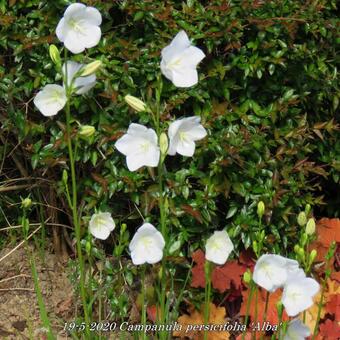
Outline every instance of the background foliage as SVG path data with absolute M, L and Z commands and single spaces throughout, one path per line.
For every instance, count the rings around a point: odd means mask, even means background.
M 73 56 L 76 61 L 102 60 L 104 67 L 98 78 L 98 83 L 90 96 L 80 100 L 73 111 L 74 136 L 80 124 L 91 124 L 98 130 L 92 140 L 83 140 L 77 156 L 78 191 L 84 216 L 91 216 L 95 209 L 110 211 L 118 224 L 126 223 L 131 235 L 142 222 L 141 214 L 156 225 L 159 218 L 157 207 L 157 190 L 151 174 L 146 168 L 132 174 L 127 170 L 124 157 L 115 150 L 114 143 L 127 128 L 130 122 L 151 123 L 148 114 L 135 114 L 123 101 L 124 94 L 132 94 L 147 101 L 153 97 L 160 60 L 160 50 L 183 28 L 196 45 L 205 51 L 206 57 L 199 66 L 200 82 L 194 88 L 179 90 L 164 78 L 163 99 L 166 104 L 162 118 L 164 125 L 172 118 L 199 114 L 210 135 L 201 142 L 193 158 L 167 157 L 167 201 L 170 218 L 168 223 L 173 239 L 172 254 L 189 255 L 214 230 L 226 228 L 239 251 L 250 246 L 258 230 L 266 228 L 265 250 L 285 254 L 291 251 L 298 237 L 296 215 L 308 203 L 312 205 L 316 216 L 339 217 L 340 144 L 338 123 L 340 90 L 337 68 L 339 61 L 339 19 L 335 0 L 304 1 L 290 0 L 260 1 L 94 1 L 82 1 L 98 8 L 103 16 L 103 37 L 98 47 L 86 51 L 86 56 Z M 1 208 L 0 222 L 5 225 L 4 214 L 14 224 L 17 217 L 18 192 L 24 197 L 30 193 L 34 200 L 49 205 L 46 211 L 39 206 L 32 211 L 31 220 L 48 217 L 57 222 L 69 224 L 69 213 L 62 194 L 61 173 L 66 166 L 67 150 L 63 112 L 52 119 L 45 119 L 35 108 L 31 99 L 43 85 L 62 81 L 47 55 L 50 42 L 59 46 L 54 30 L 69 1 L 12 1 L 0 1 L 0 122 Z M 260 226 L 255 212 L 259 200 L 266 202 L 265 225 Z M 117 243 L 117 235 L 106 244 L 106 252 L 113 255 L 112 242 Z M 128 238 L 127 234 L 123 239 L 122 252 Z M 23 186 L 8 190 L 12 184 Z

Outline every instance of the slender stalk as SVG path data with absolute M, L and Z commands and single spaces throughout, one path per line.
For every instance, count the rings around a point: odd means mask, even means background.
M 166 288 L 167 284 L 166 279 L 166 267 L 167 245 L 166 218 L 164 202 L 163 174 L 164 169 L 161 160 L 158 165 L 158 176 L 159 198 L 160 222 L 161 232 L 164 238 L 166 246 L 165 245 L 161 266 L 161 275 L 160 298 L 160 315 L 157 316 L 158 322 L 163 325 L 168 317 L 167 313 L 166 294 Z M 155 126 L 158 138 L 159 139 L 161 134 L 160 117 L 160 105 L 161 101 L 162 81 L 161 76 L 159 76 L 157 81 L 156 98 L 156 103 Z M 166 332 L 160 332 L 160 339 L 167 339 L 168 336 Z
M 282 335 L 281 328 L 282 319 L 283 309 L 283 307 L 281 303 L 280 304 L 277 308 L 278 314 L 278 335 L 277 339 L 281 339 Z
M 246 308 L 246 312 L 245 319 L 244 323 L 246 327 L 249 319 L 249 313 L 252 297 L 254 292 L 254 288 L 255 288 L 254 284 L 251 280 L 250 287 L 250 292 L 249 294 L 247 303 Z M 246 332 L 243 332 L 242 335 L 242 340 L 244 340 L 246 335 Z
M 142 287 L 141 291 L 142 299 L 141 297 L 142 303 L 142 312 L 141 321 L 143 326 L 142 335 L 142 340 L 146 340 L 145 325 L 146 327 L 146 308 L 145 289 L 145 276 L 146 266 L 144 265 L 142 265 L 142 269 L 141 282 Z
M 80 291 L 82 302 L 84 314 L 85 324 L 85 332 L 87 337 L 90 337 L 89 324 L 89 315 L 87 307 L 87 302 L 85 284 L 85 274 L 84 261 L 82 253 L 81 244 L 81 236 L 80 223 L 77 210 L 77 182 L 75 170 L 75 162 L 73 149 L 71 135 L 71 116 L 70 112 L 71 90 L 68 85 L 67 72 L 67 51 L 65 47 L 65 61 L 64 59 L 65 67 L 64 81 L 66 92 L 67 100 L 65 109 L 66 115 L 66 125 L 67 139 L 69 158 L 70 168 L 71 172 L 72 194 L 72 207 L 71 205 L 72 212 L 72 216 L 75 229 L 76 239 L 76 243 L 77 255 L 79 263 L 80 275 Z
M 331 273 L 330 263 L 332 258 L 334 258 L 335 251 L 336 249 L 336 245 L 335 241 L 333 241 L 329 248 L 327 254 L 326 254 L 325 275 L 324 279 L 322 283 L 322 284 L 320 301 L 318 305 L 318 310 L 317 317 L 313 333 L 312 340 L 314 340 L 318 332 L 318 330 L 321 314 L 321 310 L 323 305 L 324 295 L 327 279 L 330 277 Z
M 207 340 L 208 336 L 208 331 L 205 326 L 207 326 L 209 321 L 210 307 L 211 286 L 211 265 L 210 261 L 206 261 L 205 266 L 205 295 L 204 314 L 204 340 Z
M 268 290 L 266 293 L 265 307 L 263 319 L 263 324 L 265 324 L 267 317 L 268 306 L 270 293 Z M 263 334 L 262 334 L 260 339 L 262 340 L 263 338 Z
M 255 290 L 255 310 L 254 321 L 255 325 L 257 323 L 258 311 L 258 290 L 257 286 L 254 286 Z M 256 340 L 256 333 L 254 332 L 252 332 L 252 338 Z

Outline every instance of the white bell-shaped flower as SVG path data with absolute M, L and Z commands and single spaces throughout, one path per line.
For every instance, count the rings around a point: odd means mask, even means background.
M 308 338 L 308 337 L 311 333 L 309 327 L 304 324 L 301 320 L 296 318 L 296 319 L 291 320 L 288 325 L 287 331 L 283 338 L 283 340 L 304 340 Z
M 85 65 L 72 61 L 68 61 L 67 64 L 67 68 L 64 63 L 62 70 L 63 74 L 65 75 L 67 69 L 67 82 L 68 86 L 70 86 L 72 82 L 72 87 L 74 90 L 76 94 L 83 94 L 87 92 L 93 87 L 95 86 L 96 82 L 96 75 L 92 74 L 88 76 L 82 77 L 78 77 L 74 78 L 75 74 Z
M 279 255 L 269 254 L 265 254 L 258 259 L 254 268 L 253 279 L 258 285 L 266 289 L 267 291 L 272 292 L 278 288 L 283 286 L 286 282 L 289 276 L 296 274 L 299 276 L 303 273 L 300 269 L 297 261 L 288 259 Z
M 101 31 L 100 26 L 102 19 L 100 12 L 95 7 L 87 7 L 86 5 L 79 3 L 73 3 L 67 7 L 63 17 L 59 22 L 56 29 L 56 34 L 59 40 L 64 43 L 65 47 L 70 51 L 75 54 L 83 52 L 87 48 L 95 47 L 98 44 L 101 37 Z
M 133 237 L 129 245 L 129 249 L 131 253 L 132 262 L 136 265 L 140 265 L 146 263 L 153 264 L 158 262 L 162 259 L 163 255 L 163 251 L 165 244 L 164 239 L 162 235 L 152 224 L 148 223 L 144 223 L 137 231 Z
M 110 213 L 106 212 L 107 213 L 101 213 L 93 214 L 90 220 L 89 225 L 89 232 L 95 237 L 99 239 L 104 240 L 108 238 L 110 234 L 115 228 L 115 223 Z
M 196 47 L 192 46 L 190 41 L 185 31 L 180 31 L 175 37 L 170 44 L 164 48 L 161 53 L 162 57 L 161 64 L 160 64 L 163 75 L 171 81 L 177 87 L 190 87 L 198 83 L 198 76 L 196 68 L 198 64 L 205 56 L 202 50 Z
M 59 111 L 63 109 L 67 101 L 67 97 L 65 91 L 65 90 L 62 86 L 54 84 L 50 84 L 45 86 L 42 90 L 38 92 L 34 99 L 34 103 L 35 105 L 43 115 L 48 117 L 56 115 Z
M 287 281 L 284 287 L 282 297 L 282 302 L 288 315 L 291 316 L 295 316 L 308 308 L 313 305 L 313 297 L 319 290 L 319 285 L 317 281 L 311 278 L 303 277 L 297 277 L 291 276 Z
M 170 142 L 168 152 L 169 155 L 174 155 L 177 153 L 181 154 L 181 155 L 190 157 L 194 155 L 195 149 L 195 141 L 202 139 L 208 134 L 205 129 L 200 123 L 200 117 L 195 116 L 179 119 L 170 124 L 168 134 Z
M 205 248 L 206 252 L 205 253 L 205 258 L 211 262 L 215 263 L 219 265 L 223 265 L 227 260 L 230 254 L 234 248 L 233 244 L 228 234 L 225 230 L 220 231 L 215 231 L 213 235 L 207 240 Z
M 116 148 L 123 154 L 126 156 L 127 167 L 130 171 L 134 171 L 144 166 L 154 167 L 158 166 L 160 155 L 160 150 L 158 144 L 158 140 L 156 132 L 152 129 L 139 124 L 132 123 L 129 127 L 126 134 L 119 138 L 115 144 Z

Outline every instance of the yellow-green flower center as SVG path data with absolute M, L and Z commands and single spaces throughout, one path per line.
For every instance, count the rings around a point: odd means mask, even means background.
M 68 22 L 68 24 L 73 30 L 78 32 L 82 32 L 82 28 L 80 24 L 79 20 L 77 20 L 73 18 L 71 18 Z
M 188 136 L 186 132 L 182 131 L 179 131 L 179 139 L 183 142 L 187 141 L 188 140 Z
M 142 152 L 146 152 L 148 151 L 150 147 L 150 142 L 148 141 L 146 141 L 140 144 L 140 149 L 141 147 Z
M 152 239 L 148 236 L 144 236 L 142 237 L 141 237 L 140 241 L 143 245 L 146 248 L 150 247 L 152 243 Z

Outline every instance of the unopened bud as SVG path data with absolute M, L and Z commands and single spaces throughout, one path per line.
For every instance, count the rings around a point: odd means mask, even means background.
M 300 244 L 304 247 L 306 244 L 308 240 L 308 235 L 305 233 L 303 233 L 301 237 L 301 241 Z
M 123 234 L 124 234 L 125 230 L 126 232 L 127 226 L 124 222 L 121 226 L 120 233 Z
M 253 249 L 255 253 L 256 255 L 258 250 L 258 245 L 256 240 L 254 240 L 253 243 Z
M 80 72 L 79 76 L 83 77 L 88 76 L 94 73 L 98 70 L 99 67 L 101 67 L 102 63 L 100 60 L 96 60 L 84 66 Z
M 128 105 L 132 107 L 136 112 L 141 112 L 146 110 L 147 106 L 143 101 L 136 97 L 130 95 L 126 95 L 124 98 L 124 99 Z
M 32 204 L 32 200 L 28 197 L 24 199 L 22 199 L 21 204 L 22 208 L 26 209 L 30 208 Z
M 310 252 L 310 263 L 311 265 L 314 261 L 317 255 L 317 251 L 318 250 L 314 249 Z
M 90 241 L 87 240 L 85 246 L 86 252 L 89 256 L 90 255 L 92 246 Z
M 167 135 L 163 132 L 162 134 L 161 132 L 160 139 L 160 150 L 163 155 L 165 155 L 167 153 L 168 147 L 168 140 Z
M 259 201 L 261 202 L 258 202 L 257 209 L 257 213 L 259 217 L 259 218 L 263 218 L 262 217 L 265 211 L 265 205 L 263 201 Z
M 301 227 L 306 225 L 307 221 L 307 218 L 305 212 L 300 212 L 298 216 L 297 221 L 298 223 Z
M 65 185 L 67 184 L 68 180 L 68 173 L 64 168 L 62 175 L 62 180 Z
M 82 137 L 88 138 L 92 136 L 95 132 L 95 127 L 88 125 L 85 125 L 81 126 L 78 132 L 78 134 Z
M 311 205 L 310 204 L 306 204 L 305 211 L 305 213 L 308 217 L 309 212 L 310 214 L 311 209 Z
M 244 272 L 243 277 L 243 281 L 248 284 L 251 282 L 252 276 L 250 271 L 248 270 Z
M 54 64 L 59 65 L 61 64 L 61 60 L 60 55 L 58 48 L 54 45 L 52 43 L 49 48 L 49 53 L 50 57 Z
M 315 232 L 316 227 L 314 218 L 310 218 L 307 223 L 305 231 L 307 235 L 313 235 Z
M 301 247 L 299 247 L 298 252 L 298 256 L 302 259 L 306 258 L 305 257 L 305 253 L 303 248 Z
M 299 245 L 296 244 L 294 247 L 294 251 L 297 255 L 299 251 Z

